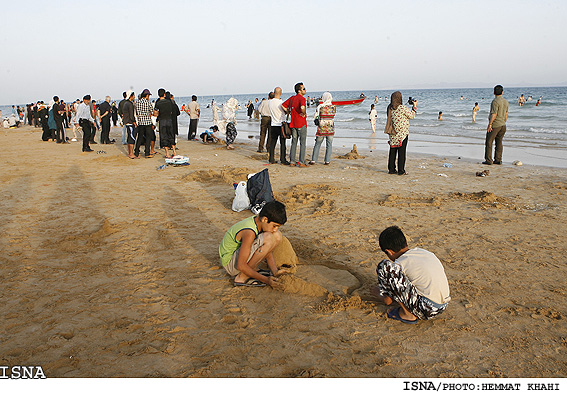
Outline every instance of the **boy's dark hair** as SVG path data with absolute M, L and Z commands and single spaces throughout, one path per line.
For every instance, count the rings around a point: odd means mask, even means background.
M 494 88 L 494 95 L 502 95 L 503 91 L 503 87 L 500 85 L 496 85 Z
M 407 246 L 407 242 L 406 238 L 401 229 L 397 226 L 391 226 L 382 231 L 379 237 L 379 244 L 382 251 L 385 252 L 386 249 L 392 250 L 394 252 L 398 252 Z
M 196 95 L 192 95 L 192 101 L 197 101 L 197 96 Z
M 159 89 L 158 90 L 158 96 L 160 97 L 164 97 L 165 95 L 165 91 L 166 93 L 165 89 L 161 88 Z
M 287 219 L 286 210 L 284 204 L 278 201 L 274 200 L 266 203 L 260 212 L 258 216 L 259 218 L 264 217 L 268 218 L 268 222 L 273 222 L 282 225 L 286 224 Z
M 126 98 L 126 92 L 123 92 L 123 98 Z
M 298 93 L 300 91 L 301 87 L 302 86 L 304 85 L 303 82 L 300 82 L 296 83 L 294 87 L 295 93 Z
M 56 103 L 57 102 L 59 101 L 59 97 L 58 96 L 54 96 L 53 99 Z
M 83 100 L 91 100 L 91 96 L 89 95 L 85 95 L 83 98 Z

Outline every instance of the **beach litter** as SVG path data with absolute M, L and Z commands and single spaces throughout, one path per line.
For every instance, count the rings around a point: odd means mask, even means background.
M 95 153 L 97 154 L 105 154 L 107 153 L 103 150 L 100 150 Z
M 445 163 L 444 162 L 443 167 L 447 168 L 451 168 L 454 166 L 450 163 Z
M 156 170 L 162 170 L 167 168 L 167 166 L 168 165 L 164 164 L 162 165 L 161 165 L 157 167 L 156 166 Z
M 443 177 L 448 177 L 448 175 L 441 173 L 440 173 L 436 175 Z
M 524 165 L 523 164 L 521 161 L 517 160 L 513 162 L 513 165 L 520 166 Z
M 189 165 L 189 158 L 186 156 L 177 155 L 170 158 L 165 158 L 165 163 L 171 165 Z
M 489 170 L 484 170 L 482 171 L 476 172 L 476 176 L 481 177 L 489 176 L 490 172 Z

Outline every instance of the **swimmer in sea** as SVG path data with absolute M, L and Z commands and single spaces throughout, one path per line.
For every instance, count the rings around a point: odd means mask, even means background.
M 475 102 L 475 106 L 473 107 L 472 114 L 472 122 L 475 123 L 476 121 L 476 117 L 477 113 L 479 110 L 478 102 Z
M 438 120 L 443 120 L 442 117 L 443 113 L 441 110 L 438 115 Z
M 518 104 L 519 106 L 523 106 L 525 103 L 525 99 L 523 94 L 522 93 L 518 100 Z

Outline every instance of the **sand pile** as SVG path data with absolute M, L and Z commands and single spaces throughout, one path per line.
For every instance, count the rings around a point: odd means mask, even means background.
M 248 174 L 255 173 L 256 171 L 245 168 L 235 168 L 228 166 L 218 171 L 212 169 L 204 170 L 198 170 L 181 177 L 182 180 L 189 181 L 195 181 L 205 183 L 214 182 L 231 183 L 243 181 L 247 181 Z
M 340 156 L 339 156 L 336 158 L 343 159 L 362 159 L 366 157 L 364 156 L 363 156 L 358 153 L 356 144 L 354 144 L 353 147 L 353 149 L 348 153 L 344 155 Z
M 298 258 L 289 240 L 283 235 L 282 242 L 274 249 L 273 254 L 279 269 L 285 269 L 291 273 L 297 272 Z

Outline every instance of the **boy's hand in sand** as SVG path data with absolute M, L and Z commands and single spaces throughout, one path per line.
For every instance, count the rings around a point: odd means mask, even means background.
M 281 289 L 282 287 L 282 285 L 278 283 L 278 278 L 274 277 L 275 276 L 271 276 L 269 277 L 268 278 L 268 282 L 267 284 L 271 287 L 275 289 Z

